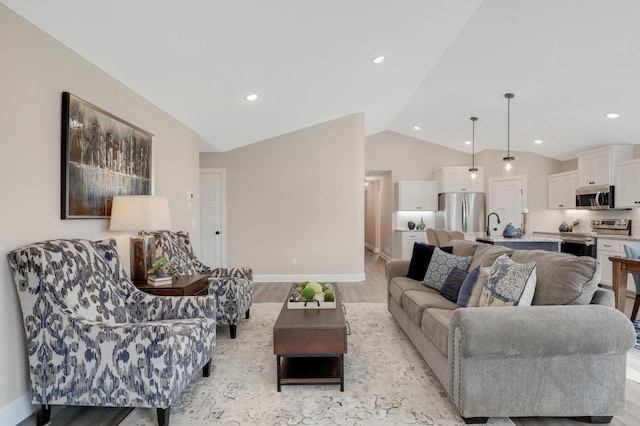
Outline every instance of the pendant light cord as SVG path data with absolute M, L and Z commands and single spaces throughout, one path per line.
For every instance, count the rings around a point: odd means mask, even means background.
M 475 122 L 479 119 L 476 117 L 471 117 L 472 123 L 472 169 L 475 169 Z
M 508 119 L 507 128 L 507 134 L 508 150 L 506 159 L 507 158 L 511 158 L 510 151 L 510 103 L 511 99 L 515 96 L 511 93 L 506 93 L 504 96 L 507 98 L 508 102 L 508 113 L 507 115 Z
M 508 99 L 508 119 L 507 134 L 508 148 L 508 152 L 507 156 L 510 157 L 510 102 L 511 98 L 509 96 Z

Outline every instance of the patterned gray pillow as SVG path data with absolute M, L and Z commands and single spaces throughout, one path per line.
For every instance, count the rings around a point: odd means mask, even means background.
M 536 263 L 532 262 L 524 264 L 517 263 L 508 258 L 503 259 L 498 259 L 491 268 L 491 271 L 482 291 L 478 305 L 479 307 L 502 306 L 530 306 L 534 295 L 536 283 Z
M 435 289 L 439 291 L 450 273 L 454 268 L 458 268 L 467 271 L 470 264 L 473 258 L 472 256 L 466 257 L 462 257 L 447 253 L 436 247 L 434 250 L 433 255 L 422 284 Z

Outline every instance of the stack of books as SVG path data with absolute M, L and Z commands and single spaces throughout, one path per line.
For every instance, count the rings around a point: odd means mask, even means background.
M 147 282 L 152 285 L 156 286 L 165 285 L 171 284 L 173 279 L 172 276 L 168 275 L 149 275 L 148 278 Z

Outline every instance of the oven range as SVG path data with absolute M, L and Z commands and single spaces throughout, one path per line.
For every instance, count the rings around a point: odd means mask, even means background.
M 595 219 L 591 221 L 591 225 L 593 232 L 589 233 L 578 233 L 574 232 L 568 233 L 561 233 L 561 251 L 580 256 L 590 256 L 596 258 L 597 236 L 605 236 L 609 235 L 628 236 L 631 234 L 631 219 Z

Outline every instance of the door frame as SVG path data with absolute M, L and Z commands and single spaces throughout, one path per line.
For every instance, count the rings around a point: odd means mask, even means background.
M 221 251 L 220 255 L 221 263 L 221 267 L 227 267 L 227 247 L 226 228 L 227 224 L 226 215 L 227 207 L 226 192 L 226 169 L 216 168 L 201 168 L 199 172 L 199 182 L 202 175 L 215 174 L 220 174 L 220 204 L 221 221 L 220 225 L 221 239 Z M 204 231 L 204 227 L 200 225 L 200 253 L 204 252 L 203 248 L 205 239 Z M 200 191 L 202 194 L 202 190 L 200 187 Z

